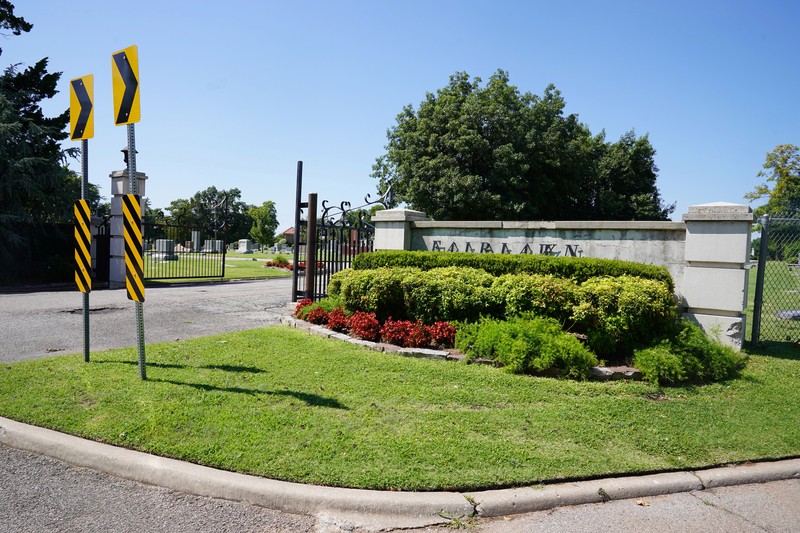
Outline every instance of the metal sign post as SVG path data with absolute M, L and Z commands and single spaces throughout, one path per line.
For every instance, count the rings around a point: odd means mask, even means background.
M 112 54 L 112 82 L 114 101 L 114 115 L 115 125 L 127 125 L 129 186 L 131 195 L 138 196 L 138 180 L 136 174 L 136 156 L 134 123 L 140 121 L 140 99 L 138 61 L 138 47 L 134 45 Z M 135 257 L 138 249 L 137 261 L 130 261 L 126 252 L 126 284 L 128 288 L 128 297 L 135 300 L 135 306 L 139 371 L 141 380 L 146 380 L 146 365 L 145 356 L 143 311 L 144 291 L 141 268 L 142 230 L 140 205 L 135 201 L 137 211 L 130 219 L 137 228 L 129 228 L 136 238 L 127 235 L 126 240 Z
M 146 380 L 146 369 L 143 314 L 144 289 L 142 284 L 141 288 L 141 298 L 134 303 L 137 334 L 138 360 L 140 379 Z M 128 144 L 128 168 L 130 184 L 130 188 L 132 195 L 138 195 L 138 181 L 136 178 L 136 162 L 135 135 L 134 124 L 127 124 Z M 142 278 L 142 272 L 137 273 L 139 279 L 132 279 L 131 272 L 131 265 L 128 266 L 127 284 L 143 283 Z M 141 261 L 142 236 L 140 232 L 138 237 L 139 253 L 139 260 Z M 136 218 L 139 230 L 141 233 L 141 211 L 139 211 Z M 140 204 L 135 207 L 141 209 Z
M 82 175 L 81 190 L 81 200 L 75 204 L 76 223 L 75 228 L 75 250 L 76 268 L 75 277 L 78 288 L 83 294 L 84 354 L 84 362 L 90 362 L 89 295 L 91 288 L 91 215 L 87 204 L 88 194 L 88 139 L 93 137 L 94 131 L 93 94 L 93 75 L 87 75 L 70 81 L 70 139 L 75 140 L 81 140 L 81 171 Z

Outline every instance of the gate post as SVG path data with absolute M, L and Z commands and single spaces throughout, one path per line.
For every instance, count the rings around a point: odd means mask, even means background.
M 315 280 L 316 276 L 316 258 L 317 236 L 317 193 L 309 193 L 308 198 L 308 221 L 307 232 L 305 280 L 306 284 L 305 293 L 306 297 L 313 301 L 316 300 Z
M 122 197 L 131 193 L 129 173 L 127 169 L 114 171 L 110 174 L 112 198 L 110 202 L 111 206 L 110 233 L 109 284 L 109 289 L 124 288 L 126 284 L 126 268 L 124 254 L 123 220 L 122 207 Z M 138 194 L 144 198 L 145 194 L 145 182 L 147 178 L 146 173 L 136 171 Z M 145 203 L 141 202 L 143 216 Z
M 761 218 L 761 233 L 757 274 L 754 299 L 753 320 L 751 339 L 751 343 L 758 343 L 760 339 L 760 332 L 763 298 L 764 280 L 767 261 L 768 247 L 768 238 L 769 214 L 764 214 Z
M 719 334 L 719 340 L 738 349 L 742 347 L 746 329 L 744 310 L 747 305 L 750 241 L 753 219 L 753 212 L 748 206 L 721 202 L 691 206 L 683 217 L 686 228 L 685 259 L 683 294 L 686 305 L 685 316 L 700 325 L 707 334 Z

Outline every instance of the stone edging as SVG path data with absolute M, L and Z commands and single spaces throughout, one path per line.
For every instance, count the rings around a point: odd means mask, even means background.
M 422 348 L 405 348 L 386 343 L 380 343 L 354 338 L 348 335 L 331 330 L 323 326 L 314 324 L 289 316 L 280 317 L 281 324 L 306 331 L 312 334 L 347 342 L 377 351 L 411 357 L 443 360 L 462 361 L 466 358 L 463 354 L 441 350 Z M 608 367 L 597 366 L 590 368 L 589 379 L 596 381 L 642 380 L 642 373 L 636 368 L 624 366 Z M 493 360 L 478 358 L 474 362 L 478 364 L 485 364 L 494 365 Z

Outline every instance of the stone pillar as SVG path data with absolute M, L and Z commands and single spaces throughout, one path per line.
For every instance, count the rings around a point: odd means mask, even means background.
M 377 211 L 371 219 L 375 227 L 375 233 L 374 250 L 410 250 L 412 238 L 412 222 L 429 220 L 425 213 L 413 210 L 399 208 Z
M 751 237 L 753 218 L 752 209 L 745 205 L 720 202 L 691 206 L 683 217 L 686 228 L 685 263 L 683 295 L 687 307 L 684 316 L 700 325 L 707 334 L 737 348 L 741 348 L 744 338 L 746 322 L 743 312 L 746 308 Z
M 126 283 L 126 270 L 124 254 L 124 230 L 122 210 L 122 196 L 130 193 L 129 175 L 127 169 L 114 171 L 110 175 L 111 183 L 111 218 L 110 222 L 111 234 L 110 244 L 109 289 L 124 288 Z M 143 199 L 145 195 L 145 182 L 148 176 L 141 172 L 136 172 L 138 193 Z M 143 217 L 144 211 L 144 200 L 141 204 Z

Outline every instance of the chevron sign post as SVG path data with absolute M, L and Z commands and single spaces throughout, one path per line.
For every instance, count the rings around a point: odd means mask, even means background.
M 84 348 L 84 361 L 89 363 L 90 357 L 89 332 L 89 293 L 91 289 L 91 261 L 90 246 L 91 238 L 90 221 L 91 217 L 87 201 L 88 195 L 88 140 L 94 136 L 94 113 L 93 96 L 94 78 L 92 74 L 70 80 L 70 139 L 81 141 L 81 166 L 82 174 L 81 199 L 75 205 L 76 223 L 75 227 L 76 245 L 76 283 L 83 296 Z M 82 248 L 79 243 L 83 243 Z
M 143 309 L 144 293 L 142 264 L 142 252 L 141 215 L 138 192 L 138 181 L 136 174 L 135 123 L 140 121 L 140 104 L 138 46 L 134 45 L 112 54 L 112 80 L 114 107 L 114 125 L 127 125 L 128 149 L 128 169 L 130 194 L 126 196 L 123 203 L 125 228 L 126 258 L 128 297 L 134 301 L 136 314 L 138 354 L 140 379 L 146 380 L 146 372 Z

